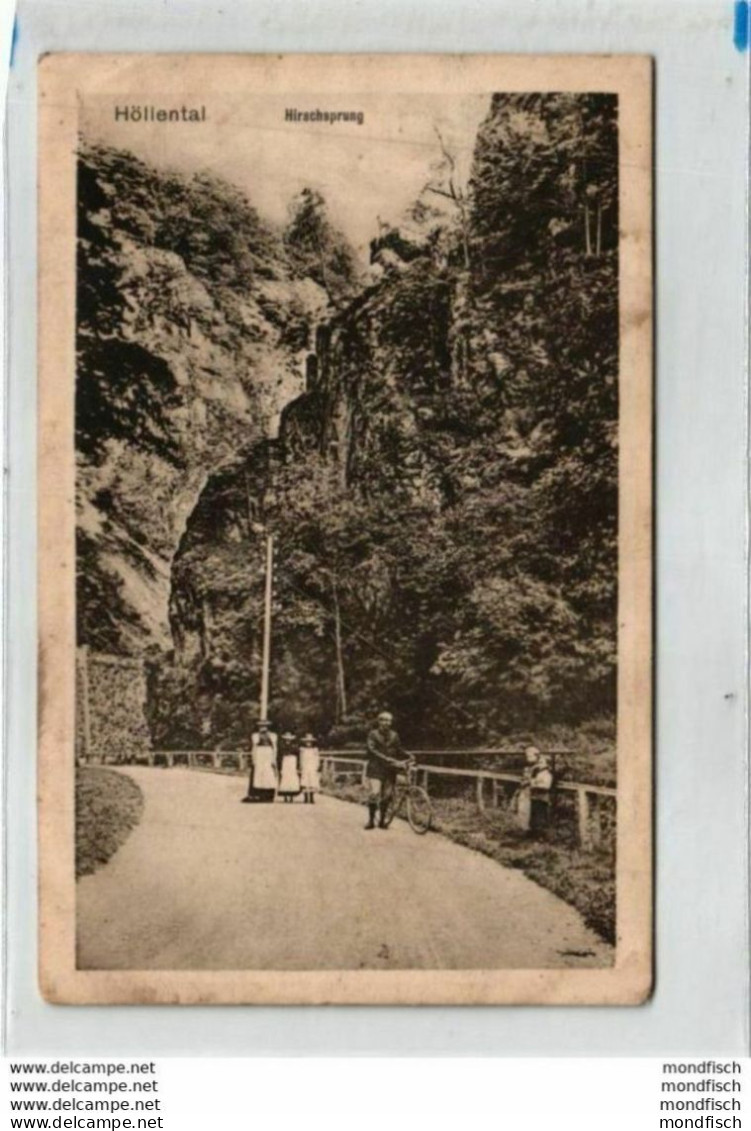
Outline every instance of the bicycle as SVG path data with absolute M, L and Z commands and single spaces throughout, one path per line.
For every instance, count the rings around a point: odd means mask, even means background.
M 429 831 L 433 818 L 433 808 L 427 791 L 417 784 L 417 766 L 411 762 L 397 778 L 392 795 L 382 821 L 384 827 L 388 828 L 396 815 L 405 817 L 413 831 L 419 835 L 423 835 Z

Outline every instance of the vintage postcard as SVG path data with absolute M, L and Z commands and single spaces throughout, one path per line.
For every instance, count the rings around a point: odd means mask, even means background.
M 641 1003 L 652 985 L 651 782 L 651 455 L 652 363 L 651 62 L 643 57 L 59 55 L 39 61 L 39 682 L 40 988 L 49 1001 L 65 1003 Z

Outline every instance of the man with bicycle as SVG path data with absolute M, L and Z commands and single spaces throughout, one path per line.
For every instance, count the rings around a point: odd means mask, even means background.
M 409 765 L 412 759 L 405 754 L 398 734 L 393 727 L 393 715 L 387 711 L 382 711 L 378 716 L 376 726 L 368 733 L 366 745 L 367 761 L 366 774 L 368 789 L 368 799 L 369 819 L 365 829 L 369 830 L 376 827 L 376 817 L 380 807 L 379 828 L 386 828 L 388 808 L 393 798 L 395 784 L 398 771 Z

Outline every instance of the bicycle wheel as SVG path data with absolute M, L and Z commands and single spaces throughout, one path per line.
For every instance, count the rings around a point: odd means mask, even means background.
M 432 805 L 427 793 L 422 787 L 411 786 L 407 798 L 407 819 L 413 831 L 419 835 L 427 833 L 431 826 L 433 814 Z
M 383 828 L 388 828 L 394 820 L 400 799 L 396 790 L 394 790 L 381 817 L 381 824 Z

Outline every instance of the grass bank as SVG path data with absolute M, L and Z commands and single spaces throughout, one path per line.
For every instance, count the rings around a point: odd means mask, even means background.
M 606 838 L 602 848 L 592 852 L 582 852 L 577 847 L 573 815 L 561 810 L 555 827 L 532 835 L 524 834 L 516 827 L 514 815 L 502 807 L 481 812 L 466 791 L 451 797 L 435 796 L 431 787 L 435 831 L 458 843 L 492 858 L 502 865 L 522 870 L 528 877 L 572 905 L 581 915 L 585 923 L 612 945 L 615 941 L 615 913 L 616 909 L 614 828 Z M 343 799 L 363 803 L 366 797 L 361 786 L 341 782 L 330 786 L 325 791 Z
M 144 801 L 141 790 L 131 778 L 112 770 L 96 767 L 78 767 L 76 773 L 75 816 L 76 820 L 76 878 L 93 873 L 111 858 L 141 819 Z

